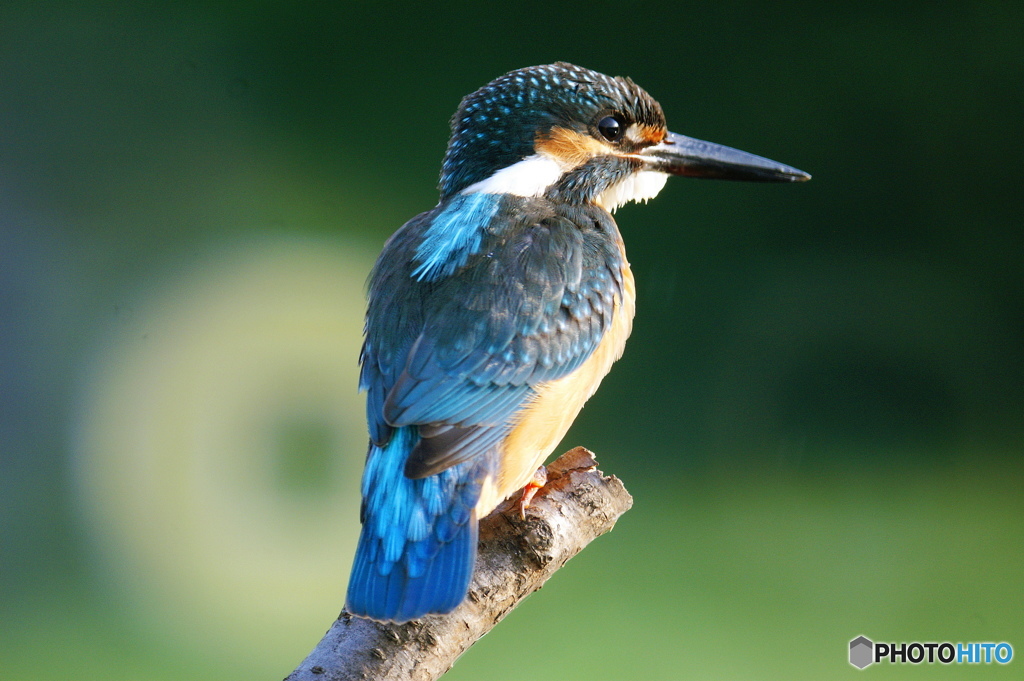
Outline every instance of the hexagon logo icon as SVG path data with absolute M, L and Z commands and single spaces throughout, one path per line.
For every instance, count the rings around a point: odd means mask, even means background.
M 873 642 L 862 635 L 850 641 L 849 646 L 849 663 L 859 669 L 863 669 L 873 663 Z

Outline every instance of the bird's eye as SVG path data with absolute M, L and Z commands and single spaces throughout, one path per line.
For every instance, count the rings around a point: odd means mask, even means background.
M 598 132 L 609 142 L 617 142 L 622 136 L 625 130 L 625 125 L 621 118 L 617 116 L 606 116 L 599 121 L 597 125 Z

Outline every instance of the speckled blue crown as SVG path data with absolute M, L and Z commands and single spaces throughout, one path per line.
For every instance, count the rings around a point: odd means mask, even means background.
M 534 153 L 534 138 L 556 125 L 583 131 L 604 112 L 627 111 L 632 120 L 656 126 L 664 126 L 665 120 L 661 107 L 648 93 L 627 78 L 609 76 L 564 62 L 548 65 L 532 66 L 507 73 L 464 98 L 451 121 L 452 133 L 443 164 L 440 183 L 442 199 Z

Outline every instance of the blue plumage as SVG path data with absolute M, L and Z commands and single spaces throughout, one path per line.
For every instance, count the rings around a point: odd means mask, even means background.
M 611 320 L 614 298 L 621 295 L 622 262 L 617 229 L 607 213 L 593 206 L 568 206 L 537 198 L 501 196 L 499 212 L 477 211 L 475 230 L 467 221 L 455 229 L 471 247 L 461 249 L 432 238 L 439 215 L 444 221 L 456 196 L 408 223 L 387 242 L 370 278 L 366 336 L 362 354 L 361 386 L 367 390 L 367 411 L 372 439 L 363 480 L 363 529 L 350 583 L 348 609 L 381 620 L 403 621 L 430 612 L 447 612 L 463 598 L 475 555 L 476 507 L 482 479 L 498 473 L 502 444 L 518 411 L 528 404 L 539 384 L 569 374 L 592 353 Z M 457 252 L 464 264 L 433 268 L 429 277 L 416 276 L 423 263 L 432 261 L 434 247 L 447 249 L 446 262 Z
M 442 167 L 439 205 L 407 223 L 388 240 L 370 276 L 360 384 L 367 394 L 366 410 L 370 441 L 362 485 L 362 530 L 349 585 L 347 608 L 354 614 L 399 622 L 454 609 L 465 595 L 474 564 L 478 517 L 524 482 L 551 451 L 622 350 L 633 314 L 632 282 L 618 230 L 609 212 L 627 201 L 653 198 L 669 174 L 762 181 L 803 181 L 809 175 L 754 155 L 669 133 L 659 104 L 629 79 L 610 77 L 569 64 L 558 63 L 512 71 L 464 98 L 451 122 L 452 134 Z
M 414 427 L 396 429 L 387 445 L 381 449 L 372 445 L 363 481 L 363 528 L 350 580 L 348 607 L 350 611 L 383 620 L 406 621 L 428 612 L 449 611 L 464 598 L 472 572 L 477 532 L 472 510 L 479 493 L 480 464 L 470 463 L 450 468 L 436 475 L 415 480 L 404 476 L 402 465 L 418 435 Z
M 611 165 L 599 156 L 587 163 L 569 162 L 544 191 L 532 191 L 530 185 L 560 165 L 537 155 L 536 141 L 555 125 L 589 135 L 593 117 L 613 109 L 629 110 L 639 123 L 665 127 L 659 104 L 627 79 L 614 79 L 566 63 L 511 72 L 465 98 L 452 121 L 452 136 L 442 169 L 440 204 L 410 221 L 389 239 L 371 274 L 360 385 L 367 393 L 367 418 L 371 441 L 363 481 L 362 532 L 349 587 L 348 610 L 382 620 L 401 621 L 454 608 L 464 596 L 475 557 L 477 506 L 483 482 L 502 474 L 503 442 L 546 383 L 568 376 L 590 357 L 612 323 L 616 301 L 623 300 L 626 269 L 617 228 L 608 211 L 593 202 L 598 194 L 639 167 L 636 158 L 622 157 Z M 541 162 L 517 174 L 514 191 L 470 191 L 471 186 L 530 156 Z
M 476 193 L 467 195 L 458 195 L 446 204 L 445 208 L 435 216 L 416 250 L 416 260 L 419 264 L 411 273 L 419 280 L 434 280 L 450 275 L 458 268 L 465 264 L 468 257 L 479 250 L 484 228 L 498 211 L 502 199 L 501 195 Z
M 637 120 L 664 127 L 664 115 L 658 102 L 627 78 L 614 78 L 571 64 L 560 62 L 510 72 L 464 98 L 451 121 L 452 135 L 444 161 L 440 187 L 443 198 L 451 195 L 507 166 L 533 154 L 536 135 L 555 125 L 574 123 L 585 125 L 605 111 L 626 110 Z

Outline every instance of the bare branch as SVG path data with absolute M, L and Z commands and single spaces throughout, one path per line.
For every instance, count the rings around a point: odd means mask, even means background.
M 453 665 L 456 659 L 595 538 L 611 530 L 619 516 L 631 507 L 633 500 L 617 477 L 603 477 L 590 451 L 577 446 L 548 466 L 548 482 L 532 501 L 525 520 L 521 520 L 517 502 L 507 502 L 481 522 L 477 563 L 467 599 L 449 615 L 428 616 L 402 625 L 383 623 L 342 613 L 315 649 L 285 681 L 402 680 L 426 681 L 437 679 Z

